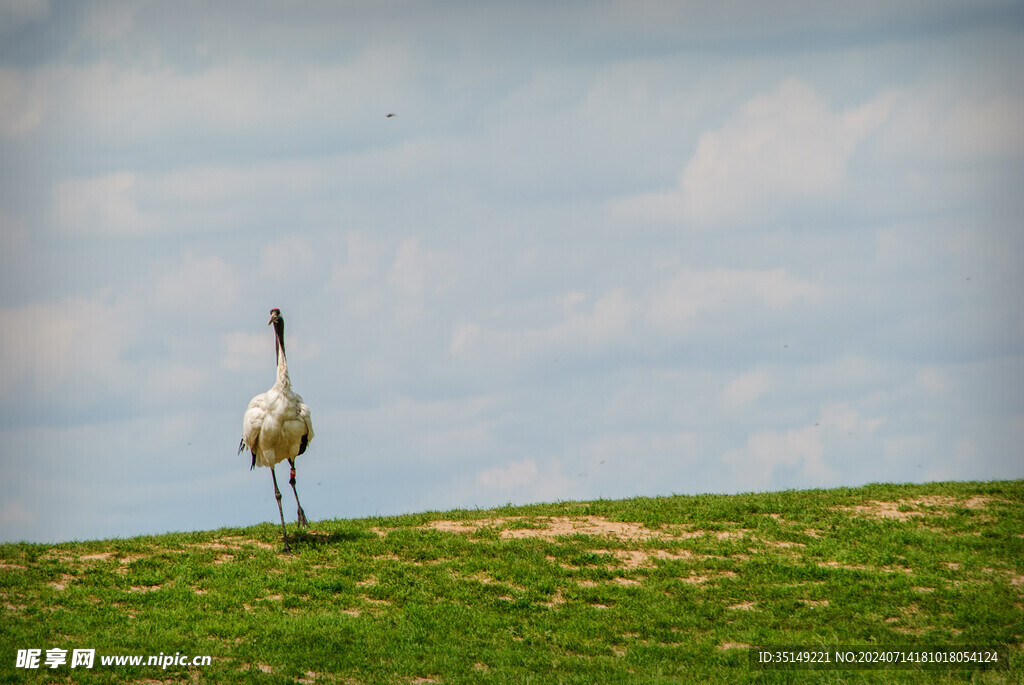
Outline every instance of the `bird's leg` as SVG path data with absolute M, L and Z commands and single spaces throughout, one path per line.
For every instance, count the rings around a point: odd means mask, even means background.
M 281 520 L 284 543 L 283 551 L 290 554 L 291 552 L 288 542 L 281 501 L 282 497 L 277 484 L 275 467 L 271 465 L 271 472 L 273 480 L 275 496 L 279 510 Z
M 296 476 L 294 461 L 289 458 L 290 470 L 290 478 L 289 482 L 293 490 L 298 508 L 297 515 L 297 522 L 299 527 L 310 527 L 300 503 L 295 487 L 296 481 L 295 474 Z

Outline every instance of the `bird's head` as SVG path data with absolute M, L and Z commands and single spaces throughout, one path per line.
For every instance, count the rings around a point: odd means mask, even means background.
M 270 318 L 267 325 L 271 325 L 279 320 L 283 321 L 281 314 L 280 309 L 276 308 L 270 309 Z

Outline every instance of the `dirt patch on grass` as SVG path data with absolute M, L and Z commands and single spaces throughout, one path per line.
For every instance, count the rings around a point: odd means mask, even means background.
M 617 577 L 612 580 L 613 584 L 614 583 L 621 586 L 637 586 L 641 584 L 641 582 L 637 580 L 629 578 L 621 577 Z
M 910 575 L 914 572 L 910 568 L 877 567 L 872 567 L 856 564 L 846 564 L 836 561 L 828 561 L 826 562 L 819 562 L 817 566 L 823 568 L 837 568 L 847 570 L 852 570 L 867 571 L 889 573 L 902 573 Z
M 757 603 L 750 601 L 746 601 L 748 602 L 743 602 L 727 607 L 728 610 L 736 610 L 749 611 L 754 609 Z
M 379 599 L 372 598 L 362 594 L 359 598 L 366 602 L 373 605 L 384 606 L 390 606 L 391 602 L 387 600 Z
M 811 607 L 824 607 L 829 605 L 829 600 L 799 600 L 801 604 Z
M 275 545 L 259 540 L 237 536 L 226 537 L 192 545 L 191 547 L 202 549 L 223 550 L 234 551 L 241 550 L 248 546 L 254 546 L 264 549 L 277 549 Z
M 659 549 L 647 550 L 618 550 L 597 549 L 591 550 L 592 554 L 612 557 L 619 562 L 623 568 L 628 569 L 650 568 L 655 566 L 655 560 L 672 561 L 706 559 L 706 555 L 697 555 L 687 550 L 671 551 Z M 560 563 L 562 567 L 569 570 L 576 570 L 582 566 L 568 563 Z M 555 562 L 555 557 L 548 557 L 548 561 Z
M 75 577 L 69 574 L 61 574 L 60 578 L 47 584 L 52 588 L 59 591 L 63 591 L 67 586 L 69 584 L 75 580 Z
M 883 501 L 873 500 L 860 505 L 837 508 L 840 510 L 871 518 L 893 519 L 903 521 L 914 517 L 935 516 L 948 516 L 952 514 L 952 509 L 961 508 L 972 510 L 984 509 L 994 500 L 990 497 L 980 496 L 974 496 L 964 500 L 960 500 L 950 496 L 935 495 L 922 497 L 914 499 L 902 499 L 894 501 Z
M 494 585 L 513 590 L 520 593 L 525 593 L 529 591 L 526 587 L 511 581 L 503 580 L 496 580 L 484 572 L 480 572 L 469 575 L 462 575 L 453 570 L 450 575 L 456 579 L 473 581 L 485 585 Z
M 752 647 L 747 643 L 729 642 L 725 642 L 717 646 L 721 650 L 738 649 L 744 649 Z
M 98 553 L 80 556 L 79 559 L 81 561 L 105 561 L 109 559 L 113 556 L 113 552 L 101 552 L 103 553 Z
M 772 546 L 789 547 L 801 547 L 803 543 L 764 540 L 752 535 L 755 531 L 749 529 L 719 530 L 692 529 L 677 525 L 667 526 L 663 529 L 652 529 L 639 522 L 613 521 L 603 517 L 590 515 L 582 517 L 557 516 L 551 517 L 499 517 L 465 521 L 435 520 L 420 527 L 424 529 L 470 535 L 486 530 L 495 530 L 500 539 L 538 539 L 553 541 L 566 537 L 581 535 L 626 542 L 675 541 L 694 539 L 709 536 L 718 540 L 747 539 L 760 541 Z M 692 553 L 684 550 L 676 552 L 652 550 L 648 551 L 629 551 L 630 558 L 621 558 L 629 567 L 636 567 L 647 562 L 651 558 L 670 560 L 695 558 Z M 599 552 L 619 556 L 620 552 Z
M 381 555 L 372 556 L 371 559 L 375 561 L 388 561 L 401 562 L 404 560 L 402 558 L 394 554 L 383 554 Z
M 461 521 L 439 520 L 425 524 L 425 528 L 454 533 L 469 534 L 488 528 L 497 528 L 501 539 L 539 538 L 549 540 L 567 536 L 582 535 L 601 537 L 609 537 L 620 540 L 645 540 L 669 537 L 665 532 L 649 529 L 640 523 L 612 521 L 606 518 L 597 516 L 587 516 L 580 518 L 559 516 L 557 517 L 501 517 L 471 521 Z
M 549 608 L 554 608 L 565 603 L 566 601 L 562 592 L 561 587 L 554 592 L 554 593 L 548 602 L 543 602 L 540 604 Z M 518 642 L 522 640 L 522 638 L 517 638 Z

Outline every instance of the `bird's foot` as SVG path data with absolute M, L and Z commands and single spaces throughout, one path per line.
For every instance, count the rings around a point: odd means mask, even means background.
M 291 549 L 288 543 L 287 539 L 285 539 L 284 542 L 284 546 L 282 550 L 282 553 L 291 555 Z
M 307 520 L 303 510 L 300 505 L 297 511 L 297 523 L 299 527 L 304 527 L 308 528 L 309 524 Z

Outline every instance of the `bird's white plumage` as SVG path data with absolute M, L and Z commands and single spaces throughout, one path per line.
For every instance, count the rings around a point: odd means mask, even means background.
M 255 456 L 257 465 L 271 467 L 285 459 L 294 459 L 314 437 L 309 408 L 298 394 L 291 391 L 286 385 L 278 382 L 269 390 L 254 397 L 249 404 L 243 418 L 243 443 Z

